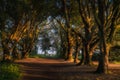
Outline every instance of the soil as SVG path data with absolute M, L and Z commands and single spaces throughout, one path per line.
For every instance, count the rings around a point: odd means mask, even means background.
M 27 59 L 15 61 L 20 65 L 20 68 L 22 72 L 23 76 L 22 80 L 120 80 L 120 64 L 109 64 L 109 70 L 110 70 L 109 74 L 95 74 L 94 71 L 96 70 L 96 66 L 85 66 L 87 65 L 76 66 L 76 64 L 74 63 L 69 62 L 65 61 L 62 59 L 56 59 L 40 58 L 29 58 Z M 97 63 L 93 63 L 96 65 L 97 65 Z

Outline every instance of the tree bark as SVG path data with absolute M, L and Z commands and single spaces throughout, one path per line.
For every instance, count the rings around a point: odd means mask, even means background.
M 79 57 L 78 53 L 79 55 L 80 48 L 80 44 L 78 42 L 81 40 L 78 40 L 78 37 L 75 33 L 76 37 L 75 35 L 76 40 L 75 38 L 76 43 L 75 47 L 76 45 L 75 51 L 75 55 L 74 62 L 77 63 L 79 62 L 78 55 Z
M 2 43 L 3 53 L 3 60 L 1 61 L 11 61 L 10 51 L 8 45 L 8 44 L 5 39 L 4 42 L 2 39 Z
M 101 35 L 100 46 L 100 50 L 101 52 L 99 58 L 100 56 L 99 61 L 98 67 L 96 71 L 98 73 L 106 73 L 104 74 L 108 73 L 108 67 L 109 59 L 108 61 L 109 49 L 110 49 L 109 47 L 107 51 L 107 46 L 108 48 L 106 41 L 105 42 L 105 37 L 103 33 L 103 31 L 101 31 Z
M 75 55 L 74 62 L 77 63 L 79 62 L 78 56 L 79 50 L 78 46 L 75 51 Z
M 28 52 L 24 51 L 22 53 L 22 59 L 24 59 L 28 58 L 29 55 Z
M 74 58 L 73 60 L 73 50 L 70 42 L 68 42 L 68 49 L 67 53 L 68 51 L 67 57 L 67 61 L 73 62 Z M 68 41 L 69 41 L 69 40 L 68 39 Z
M 89 49 L 89 45 L 87 43 L 85 46 L 85 57 L 84 64 L 86 65 L 90 65 L 90 60 Z
M 80 61 L 77 65 L 77 66 L 82 65 L 85 60 L 85 50 L 86 49 L 82 48 L 81 60 Z

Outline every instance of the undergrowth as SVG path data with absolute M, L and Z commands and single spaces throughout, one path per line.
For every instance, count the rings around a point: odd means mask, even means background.
M 22 76 L 21 71 L 20 73 L 19 66 L 17 64 L 9 63 L 0 63 L 0 80 L 20 80 Z

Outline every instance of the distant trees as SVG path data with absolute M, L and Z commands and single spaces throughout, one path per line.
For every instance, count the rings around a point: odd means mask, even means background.
M 49 51 L 52 55 L 51 51 L 52 52 L 55 54 L 58 53 L 59 55 L 60 50 L 59 52 L 60 46 L 59 48 L 60 44 L 60 38 L 59 29 L 59 25 L 58 27 L 54 20 L 53 21 L 49 20 L 48 20 L 44 23 L 46 24 L 42 27 L 41 28 L 38 40 L 37 45 L 40 49 L 42 54 L 43 53 L 46 55 L 48 55 Z

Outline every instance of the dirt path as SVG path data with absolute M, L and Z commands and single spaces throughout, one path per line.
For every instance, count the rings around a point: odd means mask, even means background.
M 60 59 L 50 59 L 34 58 L 27 58 L 29 59 L 21 60 L 17 61 L 17 63 L 21 65 L 21 69 L 23 73 L 23 79 L 21 80 L 120 80 L 120 66 L 119 64 L 117 65 L 110 64 L 110 70 L 112 71 L 111 73 L 106 75 L 95 74 L 91 73 L 96 70 L 96 67 L 94 66 L 75 66 L 75 64 L 73 63 L 65 62 L 64 60 Z

